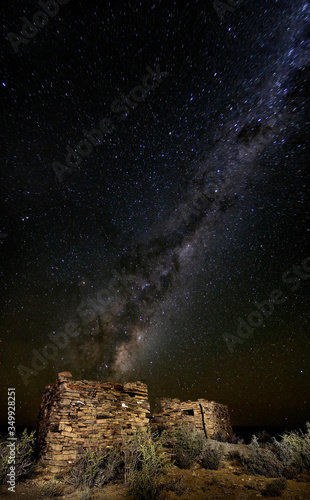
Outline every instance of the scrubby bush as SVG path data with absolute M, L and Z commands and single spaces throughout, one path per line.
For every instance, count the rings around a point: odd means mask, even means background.
M 189 469 L 201 454 L 204 446 L 205 440 L 204 434 L 200 431 L 193 430 L 191 427 L 181 426 L 174 431 L 173 438 L 174 443 L 173 448 L 173 455 L 175 460 L 175 464 L 180 468 L 185 469 Z
M 267 484 L 263 490 L 261 492 L 262 496 L 267 497 L 275 497 L 280 496 L 286 487 L 286 479 L 283 477 L 276 479 Z
M 240 450 L 231 450 L 228 452 L 227 459 L 229 460 L 237 462 L 241 464 L 242 464 L 241 455 L 239 451 Z
M 24 429 L 22 435 L 15 441 L 9 441 L 4 438 L 0 444 L 0 485 L 6 481 L 10 466 L 9 460 L 10 454 L 8 443 L 15 443 L 15 480 L 17 481 L 30 475 L 33 470 L 35 463 L 34 457 L 35 441 L 35 431 L 32 431 L 28 436 L 27 429 Z
M 60 495 L 61 495 L 61 487 L 60 487 L 55 479 L 51 479 L 51 480 L 42 485 L 40 489 L 42 499 L 43 498 L 54 498 Z
M 244 444 L 244 439 L 239 437 L 234 433 L 231 440 L 232 444 L 237 444 L 239 445 Z
M 257 475 L 255 474 L 262 475 L 268 477 L 277 477 L 281 475 L 283 471 L 283 464 L 279 460 L 276 454 L 270 448 L 266 449 L 267 448 L 262 449 L 259 444 L 256 436 L 254 435 L 249 446 L 251 451 L 250 456 L 241 456 L 241 461 L 245 468 L 249 474 Z
M 261 432 L 260 430 L 257 436 L 257 439 L 259 444 L 265 444 L 269 443 L 269 444 L 273 442 L 273 438 L 270 433 L 269 434 L 266 430 L 262 430 Z
M 124 466 L 120 451 L 119 449 L 107 449 L 106 447 L 102 447 L 98 450 L 85 449 L 81 451 L 80 456 L 73 468 L 72 468 L 70 477 L 68 481 L 71 484 L 76 488 L 82 487 L 86 489 L 94 486 L 101 487 L 109 481 L 121 478 L 122 470 Z
M 147 431 L 139 432 L 135 435 L 125 444 L 123 449 L 125 470 L 125 481 L 129 487 L 129 495 L 136 500 L 155 499 L 159 491 L 163 478 L 171 464 L 170 457 L 164 447 L 164 443 L 166 438 L 166 434 L 152 433 L 150 429 L 145 430 Z
M 307 426 L 307 430 L 305 434 L 300 431 L 292 431 L 281 436 L 281 440 L 272 439 L 272 444 L 267 444 L 261 449 L 257 437 L 253 436 L 250 446 L 251 452 L 249 457 L 241 456 L 241 460 L 247 471 L 252 474 L 259 474 L 268 477 L 280 477 L 278 476 L 292 477 L 296 474 L 310 471 L 310 424 L 308 421 Z
M 166 434 L 152 433 L 149 428 L 145 431 L 139 431 L 129 439 L 127 441 L 123 440 L 122 446 L 117 447 L 110 449 L 103 447 L 99 450 L 94 451 L 89 449 L 81 450 L 81 456 L 72 469 L 70 478 L 68 482 L 76 488 L 82 488 L 87 492 L 89 488 L 96 486 L 101 487 L 106 483 L 113 480 L 123 480 L 128 488 L 129 495 L 136 500 L 143 499 L 152 499 L 156 497 L 163 477 L 171 463 L 170 457 L 163 446 L 166 438 Z
M 290 476 L 293 474 L 306 473 L 310 471 L 310 424 L 308 421 L 306 424 L 307 429 L 305 434 L 301 431 L 292 431 L 281 436 L 282 440 L 281 441 L 273 440 L 273 444 L 277 454 L 282 461 L 288 463 L 285 472 L 286 477 Z
M 227 436 L 224 432 L 218 431 L 212 437 L 213 440 L 220 442 L 228 442 L 228 440 Z
M 202 466 L 206 469 L 214 470 L 218 470 L 222 459 L 224 455 L 223 445 L 217 445 L 217 443 L 208 443 L 204 447 L 202 451 L 200 461 Z

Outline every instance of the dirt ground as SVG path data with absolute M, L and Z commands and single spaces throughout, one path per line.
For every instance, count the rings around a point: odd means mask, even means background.
M 218 500 L 222 499 L 231 500 L 246 500 L 264 498 L 260 492 L 268 482 L 273 480 L 260 476 L 252 476 L 245 474 L 242 467 L 235 462 L 225 461 L 222 467 L 217 471 L 206 470 L 197 465 L 191 470 L 181 470 L 174 466 L 165 478 L 165 483 L 182 483 L 178 491 L 163 489 L 160 498 L 170 500 Z M 47 500 L 48 496 L 43 497 L 39 487 L 45 482 L 39 476 L 17 485 L 15 493 L 9 492 L 6 485 L 0 485 L 0 499 L 16 498 L 26 500 Z M 287 481 L 286 488 L 280 497 L 284 500 L 310 500 L 310 476 L 301 476 Z M 96 489 L 92 490 L 92 498 L 98 500 L 126 500 L 126 490 L 122 484 L 109 484 L 100 490 Z M 72 491 L 72 487 L 63 482 L 59 482 L 63 494 L 53 498 L 64 498 L 72 500 L 79 500 L 79 491 Z

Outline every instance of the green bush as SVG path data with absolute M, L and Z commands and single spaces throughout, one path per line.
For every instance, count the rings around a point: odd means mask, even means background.
M 175 460 L 175 464 L 180 468 L 185 469 L 189 469 L 198 458 L 201 454 L 206 440 L 203 432 L 194 430 L 190 427 L 184 426 L 180 426 L 174 431 L 173 436 L 174 445 L 173 446 L 173 455 Z
M 224 453 L 223 446 L 220 445 L 220 446 L 215 443 L 212 443 L 212 444 L 208 442 L 204 447 L 201 454 L 201 465 L 206 469 L 214 470 L 218 470 L 222 459 L 223 459 Z
M 30 475 L 35 465 L 34 455 L 35 443 L 35 431 L 32 431 L 28 436 L 26 428 L 21 435 L 16 441 L 8 441 L 5 439 L 1 441 L 0 446 L 0 485 L 6 482 L 7 478 L 6 476 L 10 469 L 8 443 L 15 443 L 15 480 L 17 481 Z
M 259 445 L 258 441 L 256 436 L 254 435 L 249 446 L 251 453 L 249 457 L 242 455 L 240 457 L 242 463 L 249 474 L 257 475 L 262 475 L 268 477 L 279 477 L 283 472 L 284 468 L 284 464 L 279 459 L 277 455 L 270 447 L 262 449 Z
M 130 439 L 123 447 L 123 453 L 125 469 L 125 481 L 129 487 L 129 495 L 136 500 L 155 499 L 159 491 L 163 478 L 171 464 L 170 458 L 167 452 L 164 448 L 164 443 L 166 438 L 166 434 L 152 433 L 150 429 L 146 429 L 148 430 L 139 432 Z
M 94 486 L 101 487 L 108 482 L 116 479 L 121 476 L 124 465 L 119 448 L 115 449 L 107 449 L 106 447 L 102 447 L 98 450 L 84 449 L 81 451 L 81 455 L 72 469 L 69 481 L 75 488 L 83 487 L 84 489 L 91 488 Z
M 286 479 L 282 477 L 277 479 L 276 479 L 267 484 L 265 487 L 261 492 L 262 496 L 269 497 L 275 497 L 280 496 L 286 487 Z
M 82 450 L 80 457 L 71 471 L 71 476 L 68 482 L 76 488 L 82 488 L 86 491 L 94 486 L 101 487 L 106 483 L 112 480 L 123 479 L 127 485 L 129 493 L 135 499 L 151 499 L 155 498 L 160 486 L 161 481 L 171 461 L 163 446 L 165 439 L 165 432 L 161 436 L 151 433 L 150 428 L 147 431 L 139 432 L 121 446 L 111 449 L 103 448 L 94 451 L 89 449 Z
M 305 434 L 300 431 L 292 431 L 281 436 L 281 440 L 272 439 L 272 444 L 264 444 L 263 450 L 260 446 L 257 437 L 253 435 L 250 447 L 252 454 L 248 457 L 241 456 L 241 460 L 247 471 L 251 474 L 259 474 L 268 477 L 278 477 L 283 476 L 288 477 L 292 477 L 297 474 L 310 471 L 310 423 L 307 421 L 307 430 Z
M 301 473 L 306 473 L 310 471 L 310 422 L 306 422 L 307 429 L 305 434 L 301 431 L 292 431 L 283 435 L 281 442 L 274 440 L 274 444 L 280 457 L 286 458 L 290 463 L 289 469 L 296 474 Z

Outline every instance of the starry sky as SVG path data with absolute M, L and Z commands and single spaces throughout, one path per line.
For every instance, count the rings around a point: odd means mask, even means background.
M 2 3 L 1 90 L 4 116 L 0 126 L 3 146 L 0 243 L 1 265 L 1 330 L 0 334 L 1 424 L 6 424 L 7 387 L 16 387 L 18 425 L 34 424 L 45 385 L 55 382 L 58 371 L 69 370 L 76 379 L 126 382 L 140 380 L 148 384 L 151 404 L 156 410 L 159 397 L 176 397 L 182 400 L 204 398 L 228 405 L 233 425 L 303 425 L 310 417 L 309 284 L 310 280 L 308 147 L 309 143 L 309 3 L 303 0 L 223 1 L 123 1 L 107 2 L 71 0 L 32 2 L 19 1 Z

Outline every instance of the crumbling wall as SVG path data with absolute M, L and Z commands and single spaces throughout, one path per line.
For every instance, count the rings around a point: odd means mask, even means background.
M 68 371 L 59 374 L 56 384 L 47 386 L 43 395 L 37 422 L 37 448 L 39 457 L 43 458 L 49 472 L 56 473 L 76 461 L 81 447 L 90 447 L 97 448 L 102 444 L 110 446 L 135 433 L 138 429 L 146 428 L 150 417 L 150 406 L 148 400 L 147 386 L 141 382 L 120 384 L 83 381 L 70 381 L 71 375 Z
M 153 415 L 151 421 L 153 427 L 162 427 L 170 431 L 174 428 L 183 425 L 189 425 L 198 430 L 202 430 L 206 433 L 208 438 L 213 438 L 218 434 L 222 434 L 227 440 L 231 439 L 233 433 L 231 425 L 227 406 L 215 402 L 202 399 L 195 401 L 190 401 L 182 402 L 178 399 L 163 398 L 160 400 L 162 409 L 161 413 Z
M 140 382 L 120 384 L 69 380 L 73 376 L 68 372 L 63 372 L 58 375 L 57 384 L 46 386 L 43 396 L 37 422 L 37 449 L 39 457 L 43 458 L 48 472 L 55 473 L 59 472 L 76 461 L 82 447 L 98 449 L 101 445 L 112 446 L 133 434 L 139 429 L 145 429 L 150 421 L 153 427 L 165 427 L 168 431 L 183 424 L 187 424 L 198 430 L 204 430 L 208 438 L 213 438 L 218 432 L 228 439 L 232 437 L 232 431 L 227 406 L 211 401 L 203 400 L 182 402 L 178 399 L 161 398 L 162 412 L 151 417 L 148 397 L 147 386 Z

